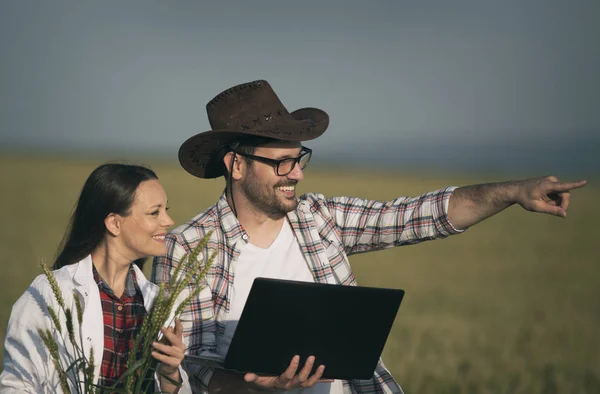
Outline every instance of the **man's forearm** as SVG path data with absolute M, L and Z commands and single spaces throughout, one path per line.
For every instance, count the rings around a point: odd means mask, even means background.
M 456 229 L 464 229 L 473 225 L 503 210 L 516 203 L 519 190 L 520 181 L 510 181 L 512 182 L 494 183 L 466 186 L 455 189 L 450 197 L 448 209 L 448 220 Z

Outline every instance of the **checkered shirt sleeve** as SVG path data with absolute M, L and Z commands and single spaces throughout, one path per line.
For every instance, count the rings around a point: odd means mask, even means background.
M 348 255 L 393 247 L 413 244 L 429 240 L 442 238 L 462 232 L 454 228 L 447 218 L 447 209 L 450 197 L 455 187 L 448 188 L 424 194 L 414 198 L 402 197 L 384 202 L 346 197 L 335 197 L 327 200 L 319 194 L 312 198 L 314 209 L 323 216 L 332 216 L 332 222 L 340 236 L 346 252 Z

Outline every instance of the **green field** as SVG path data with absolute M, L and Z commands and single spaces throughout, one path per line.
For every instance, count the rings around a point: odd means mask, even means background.
M 406 289 L 406 295 L 384 352 L 384 361 L 407 393 L 600 393 L 600 251 L 597 226 L 600 221 L 598 182 L 593 182 L 573 194 L 569 217 L 565 219 L 528 213 L 516 206 L 458 236 L 439 241 L 350 257 L 359 284 Z M 92 169 L 105 160 L 71 160 L 59 158 L 29 158 L 0 155 L 0 182 L 3 186 L 0 237 L 4 286 L 0 286 L 0 337 L 3 341 L 11 306 L 38 273 L 37 263 L 42 259 L 52 260 L 83 182 Z M 347 195 L 387 200 L 400 195 L 411 196 L 452 184 L 461 185 L 493 179 L 453 176 L 438 177 L 347 171 L 333 172 L 310 169 L 299 191 L 317 191 L 329 196 Z M 169 196 L 170 213 L 178 225 L 208 206 L 218 198 L 224 186 L 223 180 L 199 180 L 185 173 L 177 164 L 148 160 L 135 160 L 156 170 Z

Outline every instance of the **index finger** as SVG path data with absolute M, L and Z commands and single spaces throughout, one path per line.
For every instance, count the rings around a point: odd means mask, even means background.
M 286 384 L 293 379 L 295 375 L 299 365 L 299 361 L 300 359 L 299 355 L 295 355 L 292 359 L 288 367 L 284 373 L 277 378 L 281 383 L 285 385 Z
M 181 337 L 183 333 L 183 327 L 179 318 L 175 318 L 174 332 L 176 336 Z
M 177 335 L 171 327 L 167 328 L 162 327 L 164 328 L 161 328 L 161 332 L 163 333 L 163 339 L 167 338 L 166 339 L 171 345 L 178 344 L 180 341 L 181 335 Z
M 552 191 L 561 192 L 568 191 L 570 190 L 579 188 L 584 186 L 587 182 L 586 180 L 582 180 L 582 181 L 563 183 L 550 183 L 549 187 Z

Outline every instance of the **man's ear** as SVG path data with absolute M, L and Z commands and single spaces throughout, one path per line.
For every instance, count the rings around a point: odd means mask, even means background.
M 243 172 L 245 169 L 245 161 L 241 160 L 240 156 L 231 151 L 230 151 L 223 157 L 224 164 L 228 172 L 231 173 L 233 179 L 237 180 L 241 179 Z M 231 162 L 233 158 L 233 163 Z
M 104 223 L 107 230 L 111 235 L 116 237 L 120 235 L 122 225 L 121 220 L 121 216 L 114 213 L 111 213 L 105 218 Z

